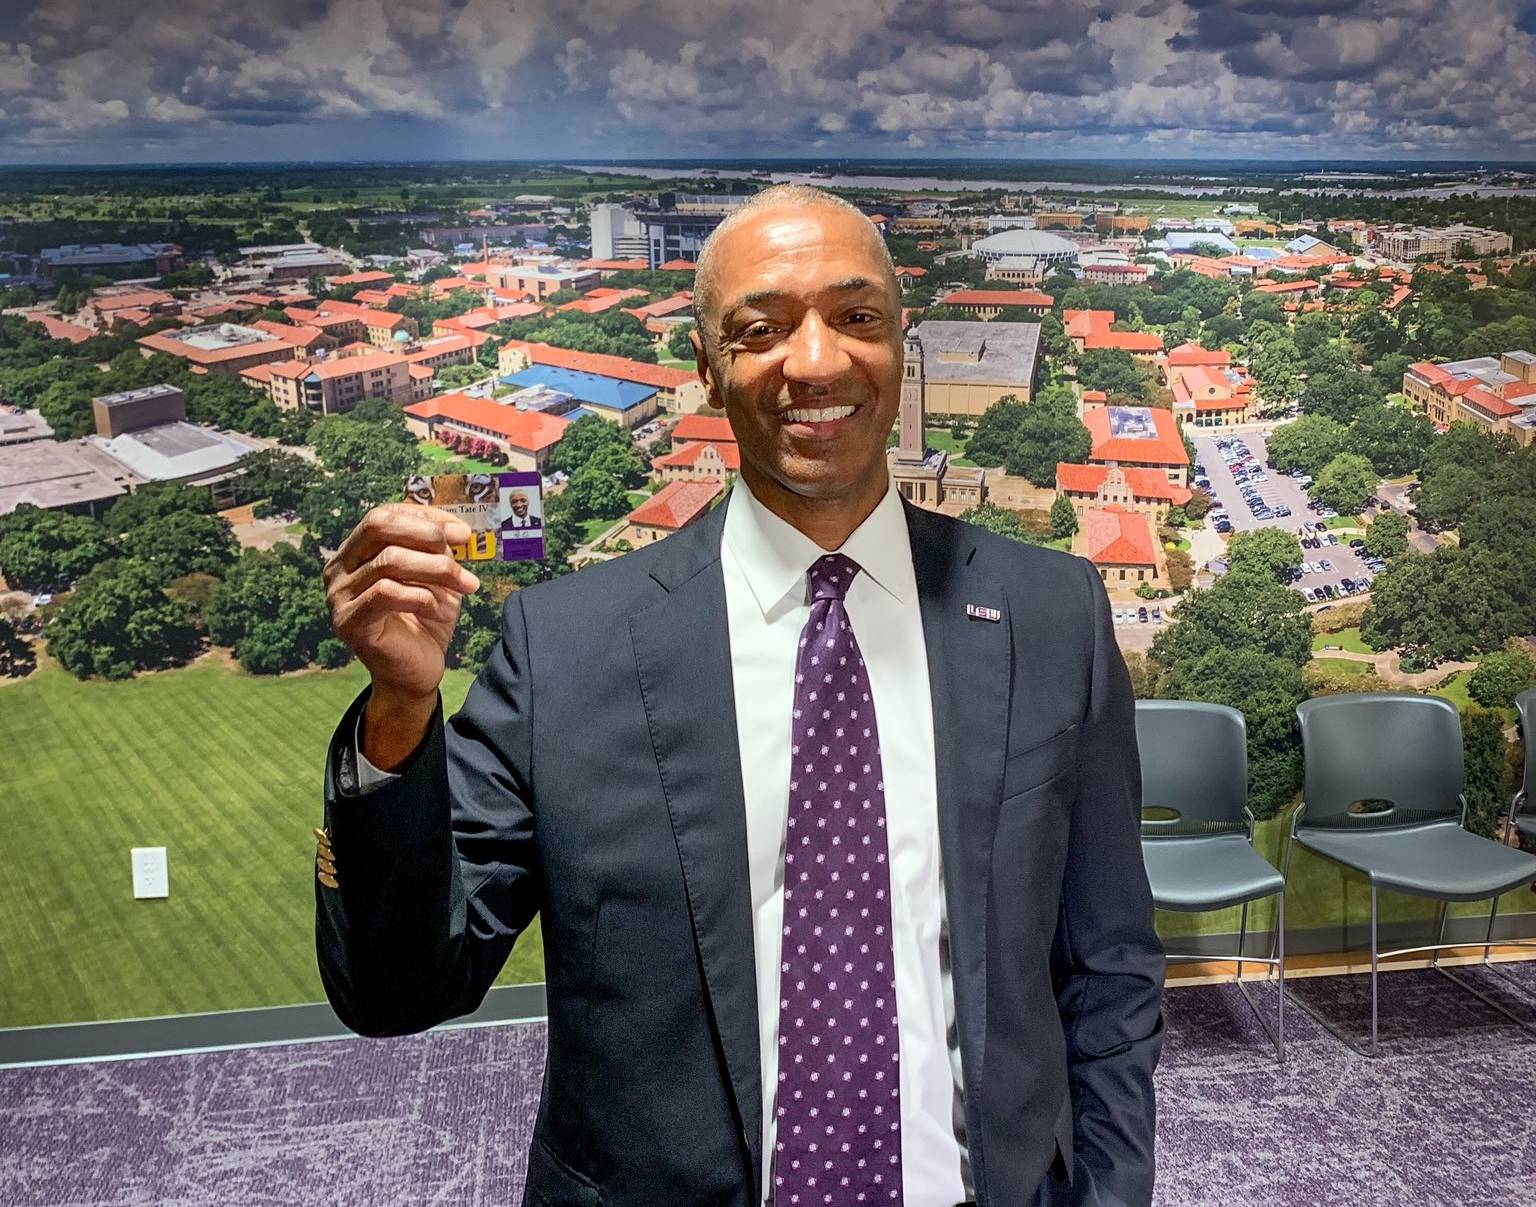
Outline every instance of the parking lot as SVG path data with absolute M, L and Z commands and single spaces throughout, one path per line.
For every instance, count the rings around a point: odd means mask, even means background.
M 1229 525 L 1232 532 L 1268 527 L 1281 529 L 1301 540 L 1305 567 L 1291 584 L 1313 602 L 1349 597 L 1367 590 L 1375 571 L 1349 542 L 1360 538 L 1319 531 L 1322 516 L 1312 510 L 1306 488 L 1297 480 L 1268 467 L 1265 440 L 1261 431 L 1229 436 L 1201 435 L 1193 437 L 1197 452 L 1196 483 L 1211 492 L 1216 502 L 1208 522 L 1215 526 Z M 1225 450 L 1216 442 L 1220 439 L 1229 446 Z M 1212 563 L 1217 571 L 1225 570 L 1223 565 Z M 1349 578 L 1351 589 L 1343 583 Z

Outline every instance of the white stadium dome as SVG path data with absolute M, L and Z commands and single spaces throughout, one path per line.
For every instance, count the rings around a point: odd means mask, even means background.
M 1078 255 L 1077 245 L 1062 237 L 1046 231 L 1022 229 L 1011 229 L 979 239 L 972 245 L 974 251 L 986 261 L 993 262 L 1009 257 L 1024 257 L 1047 263 L 1075 261 Z

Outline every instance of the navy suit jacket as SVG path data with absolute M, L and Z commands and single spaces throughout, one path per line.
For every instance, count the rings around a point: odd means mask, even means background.
M 548 1059 L 528 1167 L 527 1203 L 558 1205 L 760 1205 L 761 1079 L 748 856 L 720 551 L 725 506 L 656 546 L 507 597 L 501 636 L 458 713 L 432 729 L 389 784 L 349 799 L 342 766 L 367 689 L 349 707 L 330 742 L 324 804 L 339 888 L 317 884 L 317 954 L 327 997 L 346 1026 L 369 1037 L 414 1033 L 477 1009 L 523 929 L 541 917 L 548 998 Z M 1161 1045 L 1163 958 L 1139 846 L 1140 781 L 1132 692 L 1099 576 L 1085 560 L 1015 542 L 906 504 L 933 698 L 940 837 L 969 1148 L 978 1204 L 1149 1204 L 1153 1184 L 1154 1069 Z M 997 611 L 998 620 L 968 614 L 967 604 Z

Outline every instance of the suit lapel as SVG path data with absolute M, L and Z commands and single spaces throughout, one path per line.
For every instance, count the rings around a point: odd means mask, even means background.
M 648 723 L 676 843 L 712 1018 L 720 1042 L 755 1185 L 761 1169 L 762 1108 L 753 924 L 745 815 L 724 587 L 719 558 L 726 502 L 719 504 L 699 525 L 666 540 L 651 574 L 667 595 L 630 617 L 630 630 Z
M 978 550 L 963 527 L 907 504 L 907 513 L 927 655 L 934 724 L 939 828 L 951 964 L 965 1088 L 968 1143 L 978 1186 L 982 1184 L 980 1089 L 984 1073 L 987 989 L 987 914 L 992 850 L 1005 761 L 1013 651 L 1007 599 L 1002 586 L 972 566 Z M 970 615 L 966 605 L 995 609 L 1000 621 Z

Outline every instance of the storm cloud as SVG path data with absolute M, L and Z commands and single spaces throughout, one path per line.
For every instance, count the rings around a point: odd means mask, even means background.
M 849 0 L 828 6 L 787 0 L 583 0 L 579 5 L 546 0 L 176 0 L 118 8 L 95 0 L 0 0 L 0 155 L 12 162 L 465 157 L 475 158 L 766 155 L 963 155 L 1528 158 L 1536 147 L 1536 6 L 1525 0 Z

